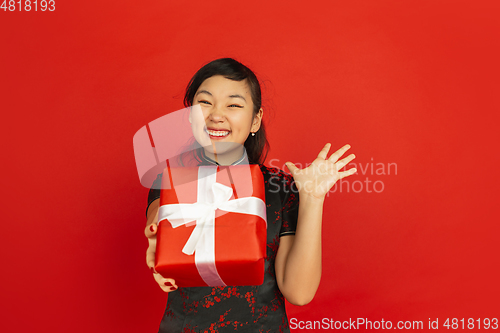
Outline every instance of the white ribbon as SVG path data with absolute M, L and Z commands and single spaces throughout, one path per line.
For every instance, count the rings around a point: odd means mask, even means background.
M 232 188 L 216 182 L 217 166 L 200 166 L 198 170 L 197 202 L 190 204 L 169 204 L 160 206 L 159 210 L 158 223 L 164 220 L 168 220 L 174 229 L 175 228 L 196 220 L 196 225 L 185 245 L 182 252 L 188 255 L 195 254 L 195 263 L 200 275 L 207 285 L 212 286 L 224 286 L 226 285 L 218 274 L 215 264 L 215 213 L 217 209 L 229 212 L 257 215 L 266 221 L 266 206 L 264 201 L 259 198 L 253 197 L 247 197 L 230 200 L 233 192 Z

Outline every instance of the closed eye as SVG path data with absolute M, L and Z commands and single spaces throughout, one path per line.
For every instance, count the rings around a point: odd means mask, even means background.
M 207 105 L 211 105 L 211 103 L 205 100 L 201 100 L 199 101 L 198 102 L 198 103 Z M 243 108 L 243 106 L 236 104 L 233 104 L 229 105 L 229 107 Z

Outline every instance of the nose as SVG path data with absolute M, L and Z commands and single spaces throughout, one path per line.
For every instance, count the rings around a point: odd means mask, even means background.
M 215 106 L 213 106 L 210 111 L 209 116 L 208 118 L 214 122 L 223 122 L 225 119 L 225 115 L 223 110 L 222 109 L 222 108 Z

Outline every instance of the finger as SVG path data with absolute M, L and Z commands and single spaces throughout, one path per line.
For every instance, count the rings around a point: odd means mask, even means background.
M 165 286 L 161 288 L 163 289 L 161 290 L 163 290 L 168 293 L 171 292 L 175 291 L 179 288 L 172 286 Z
M 154 266 L 149 266 L 149 263 L 148 266 L 152 274 L 158 274 L 157 271 L 156 271 Z
M 149 246 L 146 252 L 146 263 L 148 267 L 154 267 L 155 265 L 156 247 L 156 242 L 150 242 Z
M 159 286 L 163 291 L 168 293 L 169 292 L 174 291 L 178 289 L 178 287 L 175 283 L 175 280 L 170 278 L 164 278 L 159 274 L 154 274 L 154 277 Z
M 330 161 L 334 163 L 336 163 L 339 158 L 351 147 L 349 144 L 347 144 L 332 154 L 328 159 Z
M 147 266 L 154 269 L 155 263 L 155 253 L 149 254 L 151 253 L 147 253 L 146 258 L 146 260 Z
M 152 223 L 147 226 L 146 225 L 145 232 L 145 236 L 148 238 L 155 237 L 158 229 L 158 226 L 155 224 L 157 223 Z
M 289 170 L 292 175 L 292 176 L 298 171 L 300 170 L 291 162 L 286 162 L 285 164 Z
M 337 171 L 341 169 L 351 161 L 355 158 L 355 155 L 353 154 L 351 154 L 345 158 L 341 160 L 336 162 Z
M 357 169 L 356 168 L 352 168 L 346 171 L 337 173 L 339 174 L 339 179 L 341 179 L 347 177 L 356 173 L 357 171 Z
M 179 287 L 176 284 L 174 279 L 170 278 L 163 278 L 163 285 L 165 285 L 167 287 L 174 287 L 176 289 Z
M 328 152 L 331 146 L 330 142 L 329 144 L 328 142 L 323 148 L 318 155 L 318 158 L 322 158 L 320 159 L 326 160 Z

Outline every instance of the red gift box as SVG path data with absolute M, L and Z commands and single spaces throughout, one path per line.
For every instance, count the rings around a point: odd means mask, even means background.
M 173 278 L 179 287 L 239 285 L 259 285 L 263 283 L 267 232 L 265 192 L 262 174 L 259 165 L 213 166 L 174 168 L 166 168 L 163 173 L 159 212 L 155 270 L 166 278 Z

